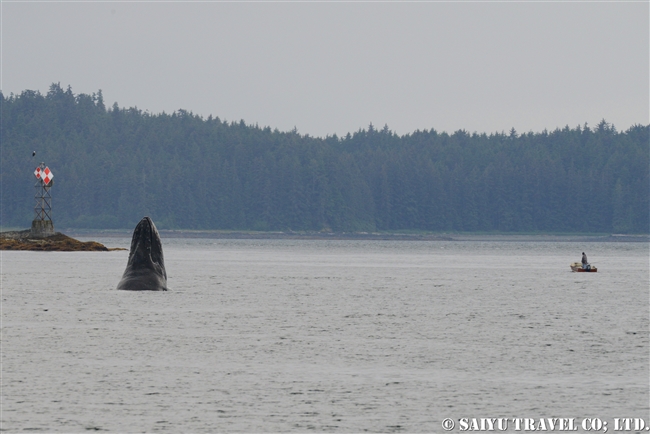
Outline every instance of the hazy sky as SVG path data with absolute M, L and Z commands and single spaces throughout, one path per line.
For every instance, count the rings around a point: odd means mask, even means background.
M 399 134 L 430 128 L 451 132 L 460 129 L 481 132 L 507 131 L 512 127 L 522 132 L 598 123 L 604 117 L 621 131 L 636 123 L 649 124 L 650 13 L 648 2 L 184 2 L 28 2 L 1 1 L 2 60 L 0 86 L 6 96 L 28 89 L 46 92 L 53 81 L 72 88 L 73 92 L 90 94 L 101 89 L 108 107 L 117 101 L 120 107 L 134 107 L 154 113 L 184 109 L 198 114 L 286 130 L 296 127 L 300 133 L 315 136 L 353 132 L 371 123 L 380 128 L 385 124 Z

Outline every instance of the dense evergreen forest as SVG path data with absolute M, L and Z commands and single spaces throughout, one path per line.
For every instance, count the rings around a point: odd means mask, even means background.
M 182 109 L 171 114 L 151 114 L 135 108 L 105 107 L 102 94 L 77 94 L 54 83 L 46 95 L 33 91 L 1 97 L 1 225 L 28 228 L 33 218 L 35 167 L 43 160 L 55 174 L 52 190 L 55 228 L 133 228 L 143 215 L 151 216 L 159 228 L 260 230 L 357 231 L 398 230 L 455 231 L 649 233 L 649 126 L 637 125 L 621 133 L 603 120 L 596 127 L 580 126 L 540 132 L 478 134 L 461 130 L 450 134 L 430 129 L 401 136 L 371 125 L 352 134 L 320 138 L 212 118 L 203 118 Z

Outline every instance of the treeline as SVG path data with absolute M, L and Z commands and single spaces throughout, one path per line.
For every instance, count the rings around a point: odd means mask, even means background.
M 101 91 L 92 95 L 76 94 L 54 83 L 46 95 L 31 90 L 1 98 L 1 125 L 2 153 L 0 179 L 2 198 L 2 226 L 28 227 L 33 219 L 35 168 L 42 160 L 54 171 L 53 206 L 55 227 L 98 228 L 132 228 L 143 215 L 151 216 L 159 228 L 264 230 L 357 231 L 396 230 L 536 232 L 588 232 L 649 233 L 649 126 L 634 126 L 621 133 L 604 120 L 594 127 L 580 126 L 547 132 L 476 134 L 461 130 L 451 134 L 428 129 L 401 136 L 371 126 L 344 137 L 331 136 L 320 138 L 212 118 L 204 118 L 183 110 L 168 114 L 151 114 L 135 108 L 105 107 Z

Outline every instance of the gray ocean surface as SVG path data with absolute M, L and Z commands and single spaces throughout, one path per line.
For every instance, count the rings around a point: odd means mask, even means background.
M 128 252 L 2 252 L 2 395 L 1 422 L 3 431 L 83 432 L 101 430 L 116 432 L 439 432 L 444 418 L 515 417 L 596 417 L 606 419 L 649 416 L 649 251 L 647 243 L 257 240 L 163 239 L 170 292 L 115 291 L 127 261 Z M 579 260 L 584 250 L 599 273 L 572 273 L 568 265 Z M 130 238 L 96 239 L 109 247 L 129 247 Z

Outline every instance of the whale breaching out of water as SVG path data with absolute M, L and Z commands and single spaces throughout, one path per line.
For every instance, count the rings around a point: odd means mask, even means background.
M 140 291 L 142 290 L 163 291 L 167 291 L 167 277 L 164 262 L 161 240 L 158 232 L 152 220 L 148 217 L 144 217 L 138 224 L 134 230 L 131 245 L 127 266 L 122 278 L 116 289 Z

